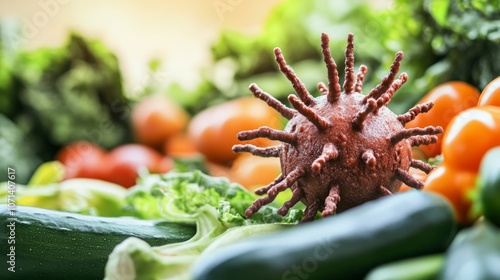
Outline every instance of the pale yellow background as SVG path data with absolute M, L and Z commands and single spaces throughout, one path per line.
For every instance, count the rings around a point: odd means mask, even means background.
M 75 30 L 88 37 L 101 39 L 119 58 L 124 77 L 125 85 L 128 90 L 135 90 L 144 85 L 148 75 L 147 62 L 153 58 L 159 58 L 163 63 L 162 71 L 157 75 L 158 82 L 166 84 L 176 80 L 187 86 L 196 83 L 199 78 L 199 69 L 210 61 L 210 44 L 215 40 L 222 29 L 228 28 L 255 35 L 261 29 L 263 20 L 274 5 L 284 0 L 223 0 L 219 1 L 207 0 L 149 0 L 145 1 L 133 0 L 60 0 L 0 0 L 0 15 L 2 19 L 13 17 L 18 18 L 25 33 L 25 48 L 37 48 L 41 46 L 59 46 L 64 42 L 70 30 Z

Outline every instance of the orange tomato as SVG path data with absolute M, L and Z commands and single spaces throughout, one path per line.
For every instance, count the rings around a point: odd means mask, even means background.
M 453 206 L 457 221 L 463 225 L 469 225 L 474 221 L 470 215 L 470 211 L 472 206 L 472 202 L 468 195 L 474 189 L 477 173 L 475 172 L 457 170 L 445 165 L 442 165 L 430 172 L 424 186 L 423 190 L 440 194 L 448 200 L 451 204 Z
M 495 106 L 500 106 L 500 76 L 490 82 L 484 89 L 481 94 L 478 102 L 478 106 L 490 105 Z
M 235 159 L 237 155 L 232 150 L 233 145 L 241 143 L 237 138 L 238 131 L 256 129 L 261 126 L 267 126 L 278 129 L 282 127 L 280 119 L 280 114 L 273 109 L 268 107 L 266 103 L 256 98 L 250 97 L 244 97 L 233 100 L 208 108 L 194 116 L 188 127 L 188 134 L 193 140 L 198 151 L 205 155 L 208 160 L 225 165 Z M 264 138 L 261 138 L 250 141 L 245 141 L 245 143 L 251 143 L 258 146 L 267 146 L 274 142 Z
M 166 141 L 163 146 L 163 150 L 164 154 L 175 157 L 181 157 L 193 155 L 198 153 L 194 142 L 186 133 L 180 133 L 173 136 Z
M 445 129 L 454 116 L 460 112 L 469 108 L 476 106 L 479 98 L 479 91 L 474 87 L 464 82 L 458 81 L 453 81 L 439 85 L 426 94 L 418 103 L 420 104 L 429 102 L 433 102 L 434 104 L 433 108 L 427 113 L 420 114 L 413 120 L 406 124 L 407 128 L 434 126 L 440 126 Z M 435 157 L 441 153 L 441 144 L 443 136 L 442 134 L 437 134 L 438 140 L 435 144 L 427 145 L 423 145 L 419 147 L 427 157 Z
M 146 145 L 156 148 L 158 148 L 169 138 L 183 130 L 187 125 L 189 118 L 188 113 L 176 103 L 164 96 L 154 95 L 141 100 L 133 109 L 131 119 L 133 132 L 137 142 Z
M 280 162 L 280 158 L 266 158 L 250 155 L 252 154 L 242 154 L 237 157 L 232 166 L 230 172 L 234 181 L 242 185 L 249 190 L 253 190 L 258 187 L 266 185 L 274 181 L 281 172 Z
M 500 108 L 492 106 L 484 106 L 469 109 L 460 113 L 451 121 L 444 134 L 442 150 L 443 156 L 443 163 L 458 170 L 464 170 L 472 172 L 477 172 L 481 161 L 485 153 L 490 149 L 496 146 L 500 145 Z

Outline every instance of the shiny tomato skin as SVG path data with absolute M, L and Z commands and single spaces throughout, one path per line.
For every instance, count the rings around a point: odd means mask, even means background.
M 472 204 L 472 199 L 469 197 L 471 192 L 474 188 L 477 176 L 476 172 L 465 171 L 457 170 L 451 167 L 444 165 L 442 165 L 430 172 L 424 185 L 423 190 L 440 194 L 448 200 L 451 204 L 453 206 L 457 221 L 463 225 L 470 225 L 474 220 L 470 215 Z
M 237 134 L 242 131 L 256 129 L 262 126 L 266 126 L 277 129 L 282 128 L 280 116 L 275 110 L 269 107 L 266 103 L 259 99 L 251 97 L 244 97 L 233 100 L 208 108 L 194 116 L 188 127 L 188 133 L 195 145 L 198 151 L 206 156 L 208 160 L 221 164 L 226 165 L 236 158 L 237 154 L 232 151 L 233 145 L 241 143 L 250 143 L 259 146 L 268 146 L 275 142 L 262 138 L 242 142 L 237 139 Z
M 458 170 L 466 170 L 472 172 L 478 172 L 481 160 L 486 152 L 493 147 L 500 145 L 500 107 L 490 106 L 483 106 L 466 110 L 457 115 L 450 123 L 444 135 L 442 149 L 443 159 L 443 163 Z
M 107 181 L 119 184 L 125 187 L 130 187 L 136 184 L 140 168 L 146 168 L 150 173 L 167 172 L 172 166 L 163 161 L 167 160 L 157 151 L 149 147 L 138 144 L 125 144 L 114 149 L 109 152 L 106 162 L 107 164 L 107 175 L 106 179 Z
M 239 155 L 235 160 L 230 170 L 231 176 L 235 182 L 239 183 L 249 190 L 253 190 L 259 187 L 267 185 L 275 180 L 281 172 L 280 159 L 272 157 L 267 158 L 255 156 L 245 153 Z
M 77 178 L 83 178 L 102 179 L 105 175 L 104 161 L 106 156 L 106 151 L 98 145 L 85 141 L 79 141 L 70 144 L 62 148 L 57 154 L 55 159 L 61 162 L 65 168 L 65 172 L 64 179 Z
M 500 107 L 500 76 L 490 82 L 483 90 L 481 94 L 478 102 L 478 106 L 485 106 L 487 105 L 496 106 Z
M 138 103 L 133 109 L 131 118 L 132 124 L 132 128 L 135 138 L 138 143 L 150 146 L 156 148 L 160 148 L 166 140 L 180 132 L 186 127 L 189 120 L 189 115 L 183 108 L 172 100 L 165 96 L 157 95 L 153 95 L 145 98 Z
M 434 106 L 429 112 L 420 114 L 413 120 L 406 124 L 406 128 L 410 128 L 432 126 L 440 126 L 445 129 L 454 116 L 467 109 L 476 106 L 479 98 L 479 91 L 473 86 L 461 81 L 452 81 L 440 85 L 428 92 L 418 103 L 421 104 L 429 102 L 433 102 Z M 438 140 L 435 144 L 418 146 L 427 157 L 435 157 L 441 153 L 441 146 L 443 134 L 437 134 Z

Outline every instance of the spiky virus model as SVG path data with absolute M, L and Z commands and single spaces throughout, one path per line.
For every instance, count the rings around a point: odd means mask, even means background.
M 264 101 L 289 121 L 283 131 L 266 127 L 240 132 L 237 137 L 240 141 L 261 138 L 281 141 L 281 145 L 263 148 L 248 144 L 238 144 L 233 147 L 233 152 L 248 152 L 260 157 L 280 157 L 282 173 L 271 184 L 256 190 L 256 194 L 267 196 L 258 199 L 244 212 L 248 218 L 255 213 L 264 205 L 273 201 L 280 192 L 292 188 L 292 198 L 283 204 L 278 213 L 284 216 L 299 200 L 306 205 L 303 221 L 313 220 L 319 210 L 323 216 L 332 215 L 374 199 L 397 192 L 403 182 L 412 188 L 421 189 L 423 184 L 407 172 L 411 166 L 427 173 L 433 170 L 431 166 L 421 161 L 412 159 L 412 146 L 435 143 L 438 138 L 434 135 L 442 132 L 442 127 L 432 127 L 405 129 L 404 125 L 419 114 L 429 111 L 434 104 L 430 103 L 417 105 L 404 114 L 396 115 L 386 106 L 396 92 L 407 80 L 407 74 L 403 73 L 396 79 L 403 56 L 403 52 L 398 52 L 387 76 L 373 89 L 366 96 L 361 93 L 367 66 L 361 65 L 357 74 L 354 74 L 354 54 L 353 35 L 349 33 L 345 55 L 345 77 L 342 91 L 336 64 L 331 56 L 328 35 L 322 34 L 321 40 L 322 51 L 327 70 L 328 84 L 318 83 L 318 88 L 321 93 L 320 97 L 313 97 L 285 61 L 280 49 L 276 48 L 274 52 L 280 70 L 291 83 L 297 95 L 291 94 L 288 99 L 294 109 L 289 108 L 254 84 L 249 85 L 254 96 Z

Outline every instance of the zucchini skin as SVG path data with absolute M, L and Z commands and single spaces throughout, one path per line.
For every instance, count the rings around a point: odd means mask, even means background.
M 90 216 L 32 207 L 16 206 L 15 216 L 10 216 L 7 207 L 4 203 L 0 208 L 0 221 L 2 229 L 0 233 L 1 254 L 0 261 L 5 265 L 10 246 L 15 246 L 15 273 L 8 271 L 6 266 L 0 272 L 0 279 L 103 279 L 105 266 L 109 255 L 115 246 L 127 238 L 134 236 L 144 240 L 152 246 L 156 246 L 185 241 L 194 236 L 197 227 L 193 224 L 171 223 L 167 222 L 147 220 L 140 220 L 128 217 L 116 218 L 109 218 Z M 16 218 L 15 225 L 15 244 L 8 245 L 8 238 L 9 232 L 7 227 L 12 217 Z
M 483 280 L 500 279 L 500 229 L 485 219 L 480 221 L 472 227 L 463 229 L 459 232 L 449 248 L 446 254 L 444 266 L 438 279 L 446 280 L 450 279 L 457 280 Z
M 484 213 L 484 217 L 490 221 L 498 227 L 500 227 L 500 151 L 500 147 L 496 147 L 488 151 L 483 158 L 480 167 L 480 181 L 479 188 L 480 200 Z
M 401 259 L 442 252 L 447 248 L 456 232 L 456 225 L 452 208 L 444 199 L 434 194 L 415 191 L 408 191 L 372 201 L 334 216 L 299 225 L 293 228 L 223 248 L 201 259 L 191 272 L 196 280 L 223 279 L 281 279 L 285 280 L 314 279 L 361 279 L 372 269 L 382 264 Z

